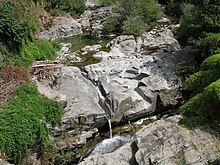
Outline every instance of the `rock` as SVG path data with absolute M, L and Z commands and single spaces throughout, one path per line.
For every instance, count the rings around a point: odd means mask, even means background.
M 132 137 L 131 142 L 126 144 L 115 151 L 114 152 L 101 155 L 93 155 L 86 158 L 80 165 L 99 165 L 112 163 L 125 164 L 129 164 L 150 165 L 154 164 L 161 165 L 166 165 L 187 164 L 196 165 L 217 164 L 219 163 L 220 155 L 220 141 L 218 137 L 210 133 L 205 130 L 198 129 L 193 130 L 189 130 L 178 125 L 179 116 L 174 116 L 166 119 L 162 119 L 154 122 L 146 126 L 140 130 Z
M 93 8 L 98 6 L 98 0 L 86 0 L 85 4 L 87 8 Z
M 5 161 L 1 159 L 0 160 L 0 165 L 12 165 L 6 161 Z
M 109 53 L 105 52 L 100 52 L 94 55 L 102 58 L 101 63 L 89 65 L 84 67 L 88 77 L 93 83 L 99 87 L 100 93 L 100 99 L 99 103 L 105 111 L 109 117 L 111 117 L 113 122 L 116 122 L 126 120 L 136 120 L 147 116 L 151 114 L 155 111 L 159 113 L 169 109 L 178 104 L 178 102 L 182 97 L 179 89 L 181 86 L 181 80 L 176 74 L 177 67 L 182 63 L 187 63 L 193 60 L 191 56 L 192 52 L 192 49 L 188 48 L 171 53 L 168 52 L 164 53 L 155 53 L 150 56 L 146 56 L 143 54 L 127 51 L 128 50 L 115 47 L 121 43 L 114 44 L 115 42 L 109 47 L 113 47 Z M 123 53 L 119 50 L 125 51 Z
M 81 49 L 82 55 L 87 54 L 89 52 L 95 52 L 99 51 L 100 48 L 102 48 L 102 46 L 98 44 L 94 45 L 91 45 L 93 46 L 88 45 Z
M 80 127 L 80 125 L 84 125 L 84 129 L 86 130 L 91 127 L 96 127 L 98 128 L 103 126 L 107 122 L 106 119 L 104 110 L 98 104 L 99 100 L 97 88 L 88 80 L 83 77 L 79 68 L 75 67 L 62 67 L 60 72 L 59 72 L 57 77 L 59 77 L 56 84 L 52 89 L 50 85 L 49 87 L 50 81 L 45 80 L 37 83 L 38 89 L 41 94 L 50 98 L 55 98 L 58 100 L 62 100 L 66 102 L 65 112 L 59 124 L 56 125 L 53 129 L 53 134 L 56 136 L 60 135 L 62 132 L 74 129 Z
M 177 123 L 179 119 L 176 115 L 175 117 L 171 117 L 165 120 L 160 120 L 153 123 L 147 126 L 141 130 L 137 132 L 133 138 L 137 145 L 138 149 L 135 155 L 136 161 L 140 164 L 149 164 L 150 161 L 155 164 L 162 165 L 167 164 L 165 165 L 186 164 L 196 164 L 200 165 L 204 164 L 204 165 L 215 161 L 220 158 L 220 152 L 219 148 L 220 146 L 219 139 L 213 135 L 207 132 L 197 129 L 191 131 L 181 127 Z
M 131 53 L 136 51 L 136 42 L 134 36 L 130 35 L 122 35 L 117 37 L 107 44 L 107 47 L 112 48 L 110 49 L 116 48 L 120 49 L 118 50 L 124 53 L 128 52 L 130 53 L 131 51 Z
M 80 163 L 78 164 L 81 165 L 114 165 L 112 164 L 119 165 L 130 165 L 129 159 L 130 160 L 132 156 L 132 152 L 130 148 L 130 144 L 128 143 L 121 147 L 117 149 L 117 150 L 112 153 L 109 153 L 101 155 L 94 155 L 90 156 Z
M 79 52 L 71 52 L 71 50 L 70 50 L 72 46 L 72 44 L 70 43 L 61 43 L 61 49 L 56 53 L 57 55 L 56 60 L 57 60 L 61 62 L 67 62 L 68 60 L 72 62 L 79 62 L 83 61 L 80 57 Z
M 39 39 L 48 40 L 53 40 L 58 38 L 62 38 L 74 36 L 82 34 L 82 28 L 81 24 L 76 21 L 76 20 L 69 16 L 59 16 L 61 17 L 57 17 L 53 22 L 55 22 L 55 24 L 49 30 L 45 30 L 39 33 L 37 36 Z
M 174 37 L 172 32 L 167 28 L 163 28 L 159 29 L 153 29 L 152 31 L 148 32 L 143 35 L 143 41 L 142 48 L 145 50 L 151 51 L 156 52 L 154 51 L 161 52 L 170 52 L 175 51 L 180 49 L 180 46 L 176 39 Z
M 90 20 L 91 26 L 90 24 L 91 28 L 91 34 L 92 36 L 101 37 L 103 34 L 103 24 L 106 19 L 110 14 L 112 9 L 112 6 L 107 6 L 105 7 L 101 7 L 97 9 L 92 11 L 88 10 L 84 12 L 81 16 L 81 20 Z
M 162 19 L 157 20 L 158 23 L 167 23 L 171 22 L 168 18 L 164 17 L 160 18 Z
M 87 143 L 89 139 L 90 139 L 94 138 L 95 134 L 97 134 L 98 133 L 98 129 L 96 128 L 93 129 L 88 131 L 83 131 L 80 136 L 79 139 L 79 141 L 77 143 L 78 146 L 81 146 Z

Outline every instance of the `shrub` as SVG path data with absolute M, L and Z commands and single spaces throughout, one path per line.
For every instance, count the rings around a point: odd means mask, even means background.
M 86 8 L 85 5 L 85 1 L 83 0 L 64 0 L 66 1 L 60 0 L 51 0 L 50 3 L 50 10 L 59 10 L 63 11 L 68 12 L 73 16 L 75 17 L 78 16 L 84 12 Z
M 203 58 L 205 58 L 212 54 L 215 54 L 220 53 L 220 33 L 205 33 L 198 39 L 196 39 L 191 42 L 194 44 L 195 48 L 196 47 L 202 51 L 203 53 Z
M 212 69 L 214 70 L 201 71 L 197 72 L 189 77 L 184 83 L 185 86 L 187 90 L 193 92 L 193 94 L 196 94 L 203 91 L 204 88 L 213 82 L 219 79 L 220 77 L 220 69 Z
M 60 108 L 57 102 L 48 99 L 37 95 L 37 90 L 35 86 L 31 85 L 25 85 L 18 88 L 15 93 L 16 93 L 17 97 L 8 102 L 6 109 L 0 112 L 0 142 L 1 140 L 0 147 L 1 151 L 6 155 L 8 161 L 12 163 L 19 164 L 21 160 L 26 152 L 26 150 L 36 143 L 39 145 L 41 150 L 47 149 L 49 137 L 50 132 L 48 128 L 46 123 L 54 124 L 59 120 L 63 112 Z
M 194 5 L 190 4 L 184 4 L 183 7 L 183 14 L 180 21 L 180 26 L 177 30 L 178 40 L 181 41 L 182 44 L 186 44 L 191 37 L 199 36 L 199 35 L 201 32 L 201 24 L 199 22 L 201 21 L 198 18 L 198 13 L 196 11 L 196 7 Z
M 180 109 L 181 114 L 185 117 L 181 121 L 182 124 L 184 124 L 189 127 L 193 127 L 199 125 L 207 123 L 215 123 L 215 122 L 219 123 L 220 115 L 219 106 L 220 108 L 220 79 L 218 79 L 218 80 L 212 83 L 208 86 L 205 88 L 203 92 L 193 97 L 183 105 Z
M 219 69 L 220 69 L 220 54 L 216 54 L 214 55 L 213 55 L 209 57 L 205 60 L 203 62 L 201 65 L 201 68 L 204 70 Z
M 115 34 L 119 33 L 122 33 L 122 22 L 124 21 L 123 18 L 124 17 L 118 16 L 109 16 L 105 22 L 104 24 L 104 28 L 103 29 L 104 33 L 117 33 Z
M 146 28 L 145 25 L 145 24 L 142 19 L 138 16 L 134 17 L 131 17 L 127 18 L 127 19 L 124 23 L 123 28 L 122 26 L 123 30 L 123 33 L 126 34 L 131 34 L 135 36 L 140 36 L 144 33 Z
M 143 32 L 144 27 L 144 23 L 149 24 L 155 21 L 160 18 L 161 18 L 162 14 L 162 11 L 160 7 L 155 0 L 139 0 L 135 1 L 131 0 L 119 0 L 116 4 L 115 6 L 113 15 L 108 19 L 107 20 L 105 24 L 105 28 L 107 32 L 117 32 L 119 33 L 123 31 L 128 34 L 130 33 L 131 34 L 140 35 L 140 32 Z M 135 24 L 131 22 L 135 20 L 136 26 L 140 26 L 140 29 L 139 29 L 133 25 Z M 133 33 L 132 30 L 136 30 Z
M 0 42 L 2 42 L 7 45 L 10 49 L 17 52 L 20 48 L 23 40 L 27 40 L 31 38 L 30 34 L 35 28 L 33 23 L 29 21 L 16 19 L 13 12 L 14 11 L 14 7 L 9 3 L 0 3 Z

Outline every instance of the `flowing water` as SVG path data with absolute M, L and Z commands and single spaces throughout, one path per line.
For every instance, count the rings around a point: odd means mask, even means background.
M 111 119 L 108 119 L 109 128 L 110 138 L 111 140 L 112 138 L 112 132 Z
M 108 139 L 103 140 L 103 141 L 96 145 L 96 146 L 90 155 L 96 155 L 108 153 L 115 151 L 115 150 L 128 142 L 129 142 L 130 138 L 130 136 L 121 136 L 117 135 L 113 137 Z

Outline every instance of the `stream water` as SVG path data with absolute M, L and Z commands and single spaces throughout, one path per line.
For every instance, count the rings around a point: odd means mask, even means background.
M 112 38 L 100 37 L 102 38 L 95 38 L 85 34 L 86 35 L 72 37 L 68 38 L 60 39 L 59 42 L 67 43 L 71 43 L 72 45 L 71 52 L 75 52 L 79 51 L 83 48 L 88 45 L 90 45 L 90 46 L 98 44 L 102 46 L 103 47 L 99 50 L 102 51 L 109 51 L 109 49 L 105 47 L 109 41 L 111 41 Z M 100 59 L 98 58 L 93 57 L 93 54 L 96 52 L 90 52 L 84 55 L 80 55 L 80 59 L 81 58 L 84 60 L 81 62 L 74 62 L 67 65 L 76 66 L 82 69 L 82 67 L 90 64 L 94 64 L 100 62 Z

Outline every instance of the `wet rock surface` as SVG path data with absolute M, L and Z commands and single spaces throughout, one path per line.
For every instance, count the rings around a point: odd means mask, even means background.
M 80 163 L 80 165 L 85 165 L 89 164 L 94 165 L 99 165 L 110 164 L 114 162 L 119 162 L 119 164 L 130 164 L 131 161 L 133 164 L 146 165 L 150 165 L 154 164 L 163 165 L 190 164 L 195 165 L 217 164 L 220 156 L 220 142 L 218 138 L 214 135 L 206 131 L 200 130 L 202 129 L 189 130 L 178 125 L 179 116 L 174 116 L 166 119 L 162 119 L 155 122 L 146 126 L 136 133 L 132 138 L 132 142 L 126 144 L 115 151 L 114 152 L 100 155 L 94 155 L 90 156 Z

